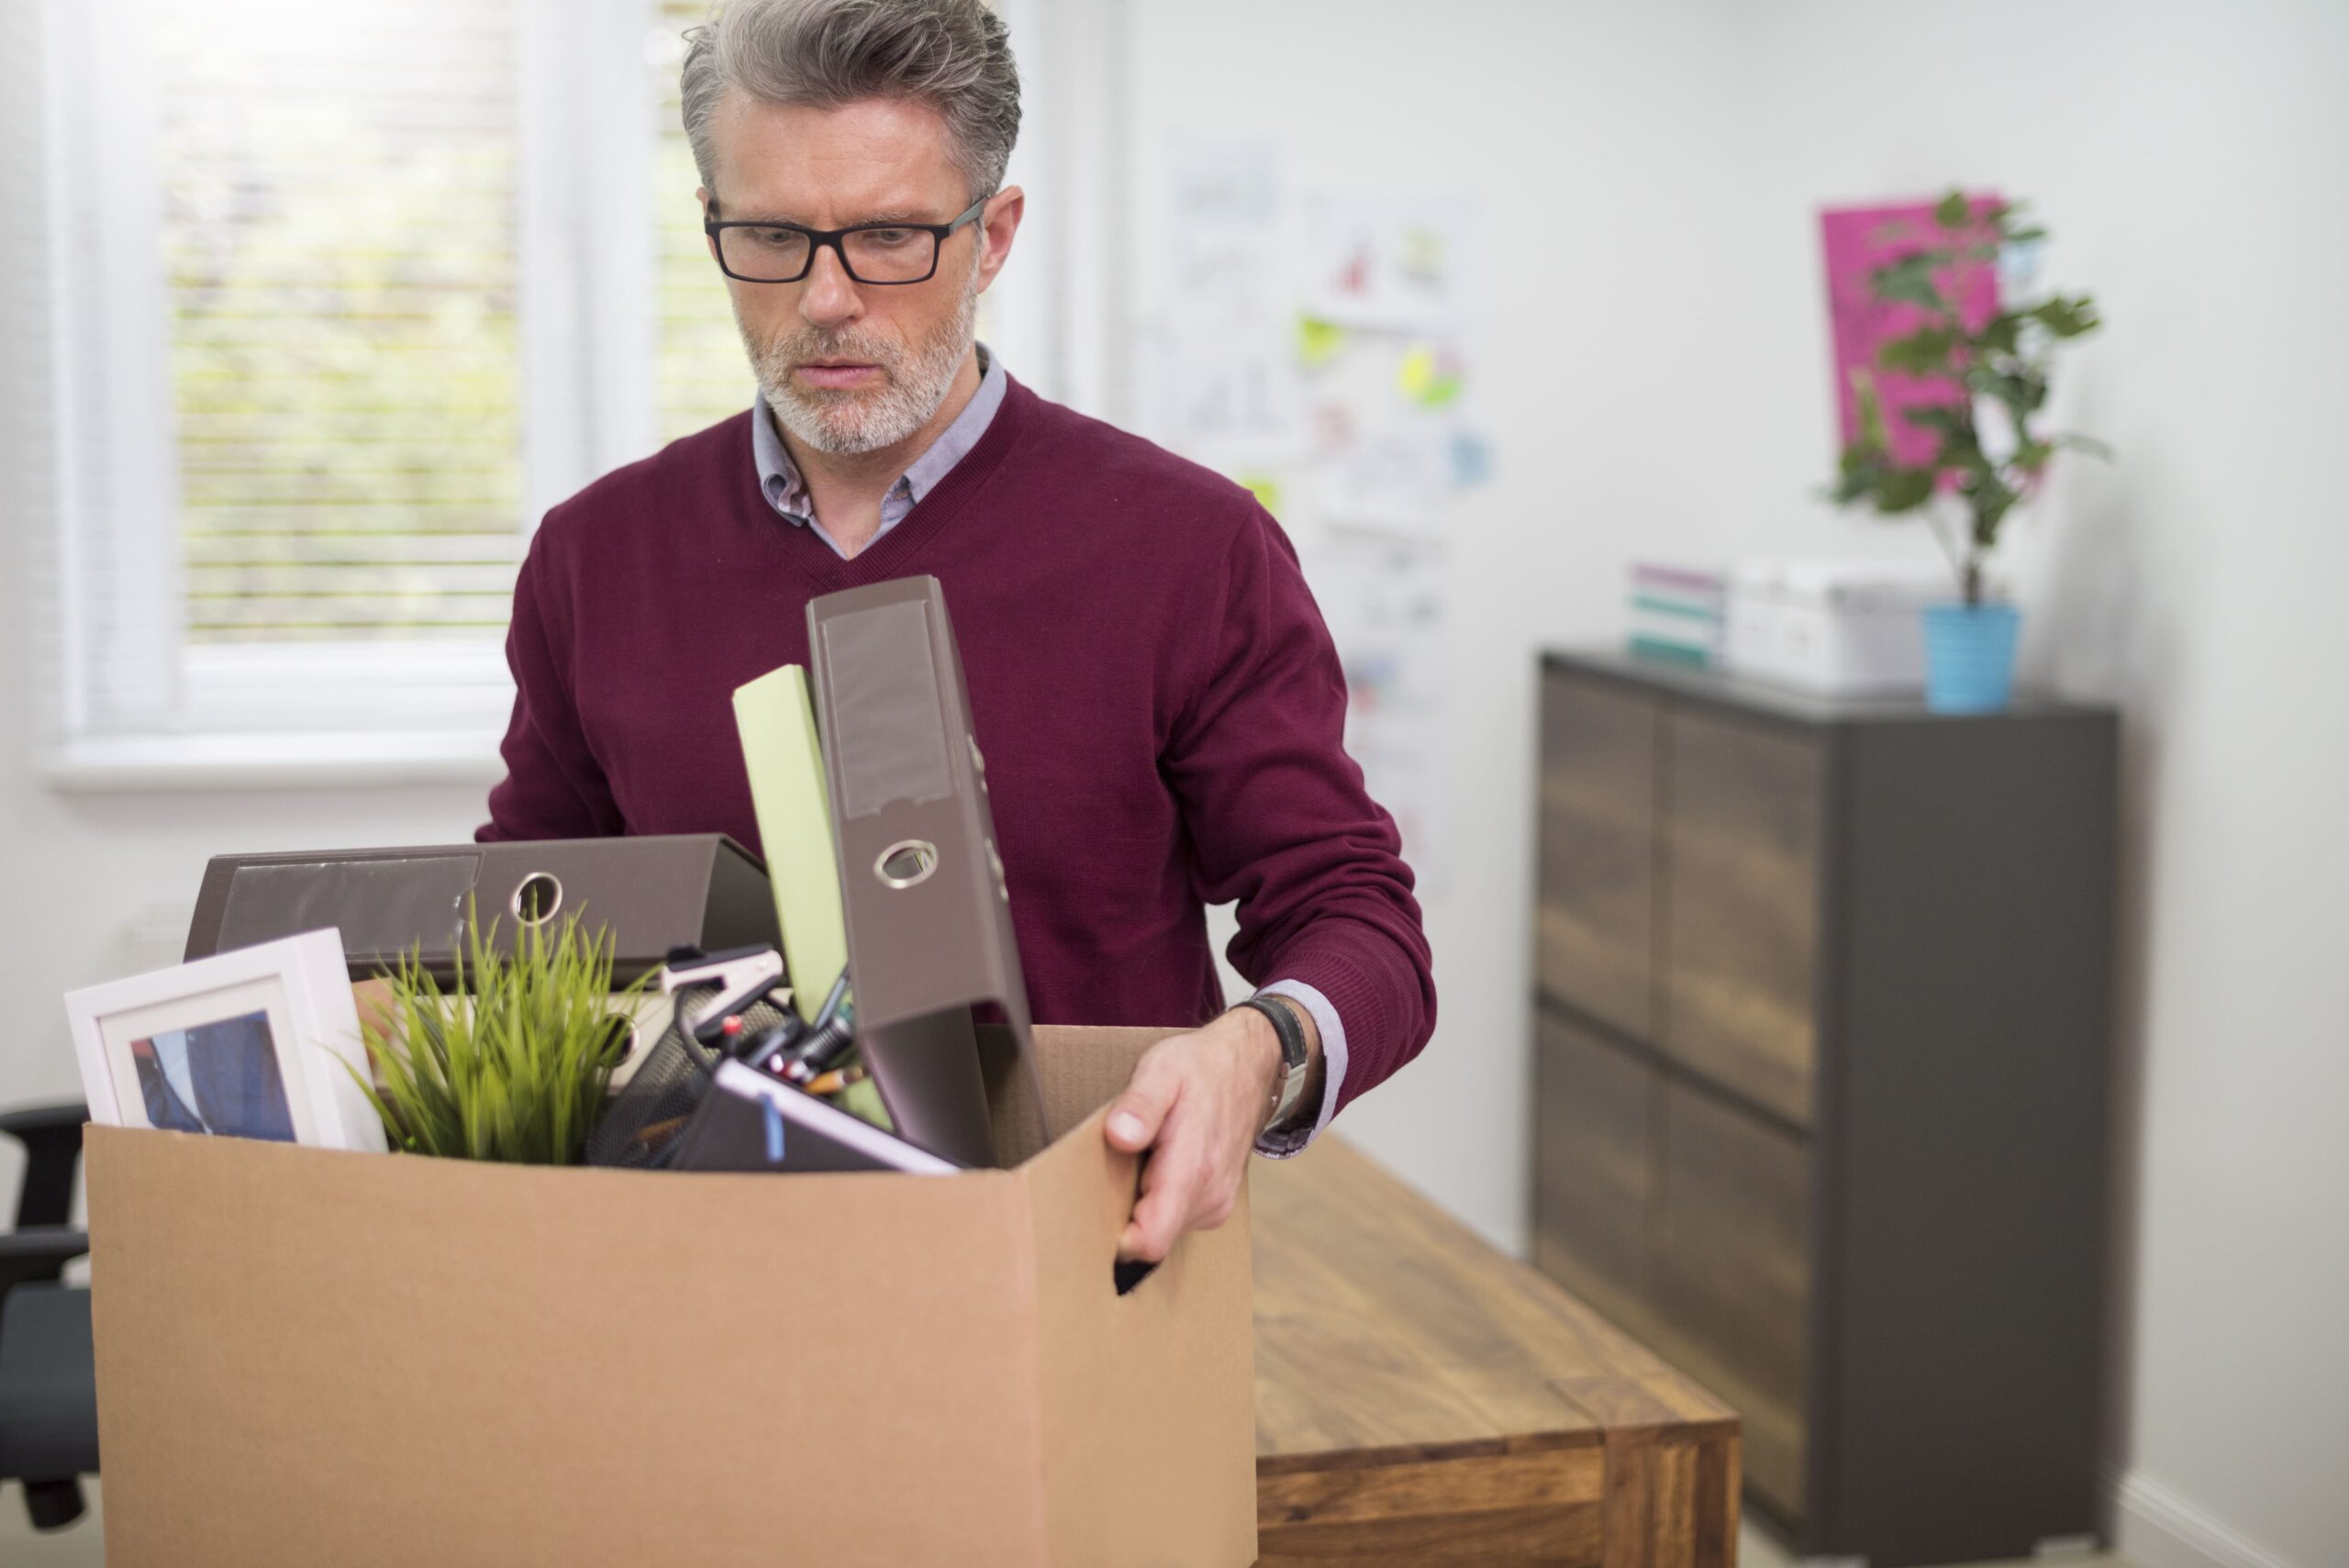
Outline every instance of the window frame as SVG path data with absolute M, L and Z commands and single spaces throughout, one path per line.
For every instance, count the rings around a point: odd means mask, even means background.
M 52 784 L 95 788 L 286 777 L 297 782 L 380 778 L 406 741 L 419 764 L 394 769 L 405 778 L 494 779 L 514 693 L 502 639 L 206 646 L 184 640 L 178 451 L 170 368 L 169 284 L 161 268 L 161 196 L 154 155 L 159 85 L 150 48 L 152 0 L 45 0 L 44 80 L 57 500 L 54 540 L 59 685 L 44 770 Z M 651 102 L 634 120 L 608 106 L 643 98 L 643 43 L 654 19 L 649 0 L 493 0 L 510 8 L 516 37 L 517 300 L 523 503 L 515 526 L 525 540 L 549 506 L 650 448 L 652 237 L 646 191 L 655 126 Z

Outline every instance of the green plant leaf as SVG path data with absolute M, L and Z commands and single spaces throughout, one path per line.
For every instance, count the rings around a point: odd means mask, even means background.
M 1946 434 L 1969 434 L 1972 428 L 1963 409 L 1943 404 L 1924 404 L 1905 408 L 1900 416 L 1906 423 L 1921 429 Z
M 1976 340 L 1981 349 L 1989 353 L 2010 354 L 2017 350 L 2024 318 L 2015 313 L 2002 313 L 1985 324 L 1976 336 Z
M 1987 552 L 1995 547 L 1999 528 L 2004 517 L 2020 498 L 2019 492 L 1994 474 L 1978 475 L 1970 495 L 1973 514 L 1972 543 L 1976 551 Z
M 2044 404 L 2049 386 L 2043 374 L 2030 369 L 1998 370 L 1978 368 L 1967 376 L 1967 384 L 1975 390 L 1995 398 L 2006 406 L 2014 417 L 2018 428 L 2021 428 L 2027 415 L 2036 412 Z
M 1884 414 L 1880 394 L 1872 376 L 1864 369 L 1855 367 L 1850 373 L 1854 394 L 1856 416 L 1861 433 L 1860 447 L 1865 450 L 1880 454 L 1889 450 L 1889 435 Z
M 1935 273 L 1948 262 L 1945 253 L 1924 250 L 1871 271 L 1870 279 L 1875 296 L 1881 302 L 1916 304 L 1945 315 L 1949 311 L 1935 282 Z
M 2028 313 L 2057 339 L 2076 338 L 2095 330 L 2101 325 L 2092 298 L 2087 295 L 2072 299 L 2056 296 L 2046 300 Z
M 1927 468 L 1898 468 L 1887 473 L 1876 486 L 1875 497 L 1877 512 L 1886 515 L 1895 515 L 1917 509 L 1926 504 L 1933 494 L 1937 476 L 1934 470 Z
M 1933 216 L 1938 226 L 1945 230 L 1959 230 L 1968 226 L 1972 219 L 1971 205 L 1962 189 L 1953 188 L 1937 204 Z
M 1959 339 L 1957 334 L 1946 325 L 1929 324 L 1903 336 L 1887 339 L 1878 347 L 1877 361 L 1880 367 L 1919 376 L 1928 376 L 1950 369 L 1952 352 Z
M 1867 496 L 1873 489 L 1876 478 L 1870 473 L 1848 473 L 1842 475 L 1824 491 L 1825 497 L 1837 506 L 1848 506 Z

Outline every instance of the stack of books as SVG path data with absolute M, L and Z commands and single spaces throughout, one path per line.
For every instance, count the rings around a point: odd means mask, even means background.
M 1634 656 L 1657 659 L 1700 668 L 1720 667 L 1726 649 L 1728 582 L 1726 573 L 1636 562 L 1631 565 L 1628 649 Z

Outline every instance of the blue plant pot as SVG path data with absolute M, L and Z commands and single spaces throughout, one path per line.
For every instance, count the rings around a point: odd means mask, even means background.
M 2008 707 L 2021 618 L 2015 606 L 1999 604 L 1942 604 L 1927 606 L 1923 611 L 1926 645 L 1927 706 L 1932 712 L 1956 714 L 1997 712 Z

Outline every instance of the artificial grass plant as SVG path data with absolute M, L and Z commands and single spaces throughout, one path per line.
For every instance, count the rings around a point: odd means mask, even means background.
M 362 1026 L 382 1088 L 360 1077 L 395 1149 L 409 1152 L 484 1161 L 548 1164 L 577 1164 L 586 1136 L 606 1106 L 610 1073 L 626 1052 L 629 1010 L 646 981 L 640 979 L 615 996 L 612 989 L 613 949 L 607 934 L 589 939 L 570 917 L 551 939 L 542 927 L 525 925 L 510 957 L 495 947 L 495 921 L 485 933 L 468 908 L 467 941 L 452 965 L 452 986 L 444 992 L 413 951 L 388 979 L 392 990 L 382 1023 L 371 1018 Z

